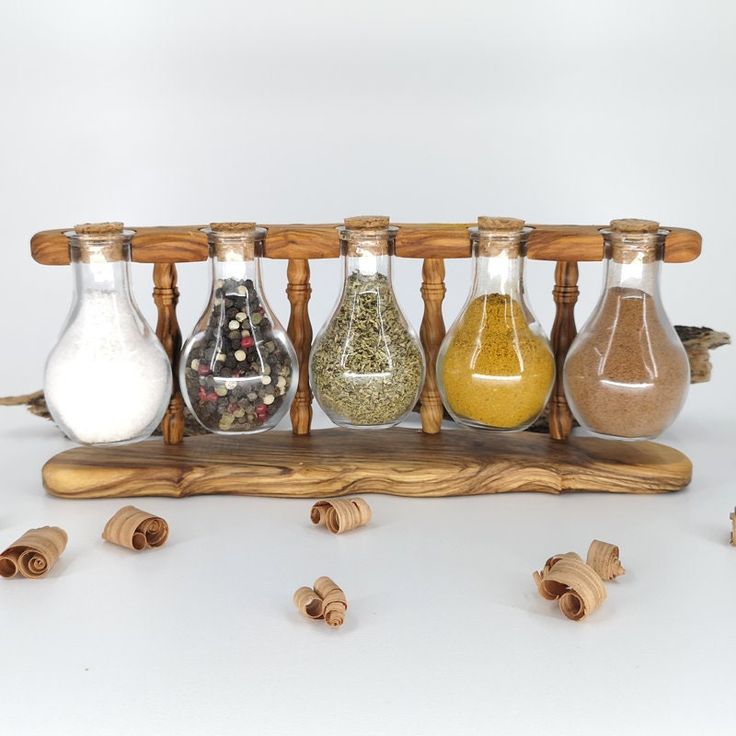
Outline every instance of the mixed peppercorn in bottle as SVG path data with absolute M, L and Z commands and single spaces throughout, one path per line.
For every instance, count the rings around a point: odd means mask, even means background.
M 298 370 L 295 352 L 285 332 L 269 308 L 262 291 L 259 262 L 265 230 L 249 223 L 214 223 L 207 231 L 210 244 L 213 273 L 213 288 L 209 304 L 183 349 L 180 366 L 180 383 L 187 406 L 202 426 L 210 431 L 223 434 L 260 432 L 275 426 L 285 414 L 296 389 Z

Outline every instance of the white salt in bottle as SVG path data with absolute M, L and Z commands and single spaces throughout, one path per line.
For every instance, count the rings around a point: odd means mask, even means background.
M 131 231 L 125 231 L 121 223 L 84 224 L 67 233 L 75 286 L 72 307 L 59 339 L 48 358 L 45 371 L 44 390 L 48 408 L 55 422 L 71 440 L 84 444 L 104 444 L 129 442 L 147 438 L 160 423 L 169 401 L 172 387 L 171 367 L 162 346 L 140 312 L 130 291 L 129 270 Z

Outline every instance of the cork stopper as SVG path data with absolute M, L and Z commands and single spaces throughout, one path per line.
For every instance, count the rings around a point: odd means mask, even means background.
M 648 234 L 657 233 L 659 229 L 659 223 L 655 221 L 631 218 L 615 219 L 610 222 L 610 228 L 612 232 L 627 234 Z
M 525 221 L 520 219 L 503 217 L 478 216 L 478 230 L 482 232 L 488 231 L 497 232 L 505 232 L 511 234 L 520 232 L 524 229 Z
M 344 219 L 344 225 L 347 229 L 354 230 L 374 230 L 385 229 L 389 227 L 390 219 L 388 216 L 355 216 L 353 217 L 348 217 Z
M 125 231 L 123 222 L 106 222 L 102 223 L 85 223 L 76 225 L 73 230 L 65 233 L 69 240 L 70 248 L 70 260 L 74 263 L 100 263 L 122 261 L 128 259 L 128 237 L 130 233 Z
M 254 235 L 256 228 L 256 222 L 218 222 L 216 223 L 211 223 L 210 228 L 213 233 L 239 235 Z
M 357 216 L 344 218 L 344 227 L 338 228 L 341 240 L 341 253 L 350 257 L 378 256 L 392 254 L 394 239 L 398 228 L 390 226 L 390 218 L 386 216 Z
M 477 228 L 470 228 L 471 238 L 477 255 L 487 257 L 493 257 L 501 255 L 511 258 L 516 258 L 524 254 L 525 249 L 524 220 L 506 217 L 479 216 Z
M 74 228 L 75 233 L 79 235 L 109 235 L 122 234 L 124 229 L 123 222 L 105 222 L 103 223 L 85 223 L 76 225 Z
M 211 250 L 218 261 L 224 261 L 241 262 L 245 260 L 253 260 L 257 255 L 261 255 L 259 243 L 265 235 L 266 229 L 258 228 L 255 222 L 213 222 L 208 229 L 203 229 L 208 236 Z
M 660 257 L 663 239 L 658 237 L 659 229 L 659 223 L 655 221 L 629 218 L 612 220 L 608 232 L 604 231 L 604 237 L 609 248 L 608 253 L 614 262 L 628 264 L 636 262 L 645 263 L 652 263 Z

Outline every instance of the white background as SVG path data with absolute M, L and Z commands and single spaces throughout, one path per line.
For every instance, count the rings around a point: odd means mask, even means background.
M 736 6 L 728 2 L 264 2 L 40 1 L 3 0 L 0 9 L 0 210 L 2 218 L 0 394 L 22 393 L 41 387 L 42 368 L 70 301 L 71 273 L 31 262 L 28 243 L 33 231 L 115 218 L 132 225 L 180 224 L 239 218 L 270 222 L 326 222 L 354 214 L 385 213 L 397 221 L 466 221 L 480 214 L 512 215 L 534 222 L 604 223 L 613 217 L 646 217 L 702 231 L 705 251 L 698 262 L 664 268 L 664 298 L 672 321 L 734 331 L 733 171 L 736 166 Z M 308 527 L 308 502 L 223 498 L 145 501 L 144 508 L 166 515 L 173 527 L 170 545 L 140 557 L 101 544 L 98 534 L 117 502 L 68 503 L 44 496 L 39 465 L 68 444 L 49 426 L 15 408 L 0 413 L 0 543 L 10 542 L 30 526 L 56 522 L 70 531 L 70 548 L 46 582 L 0 581 L 0 734 L 429 734 L 708 734 L 733 730 L 736 551 L 728 545 L 728 512 L 734 508 L 734 350 L 717 352 L 714 382 L 694 387 L 683 415 L 663 439 L 689 453 L 696 467 L 691 488 L 669 497 L 517 496 L 420 501 L 375 496 L 372 527 L 337 539 Z M 619 543 L 629 574 L 609 588 L 609 600 L 589 621 L 573 625 L 535 594 L 529 573 L 554 552 L 585 549 L 593 536 Z M 301 620 L 290 606 L 291 591 L 327 572 L 343 585 L 351 602 L 348 623 L 338 632 Z M 206 265 L 181 268 L 181 324 L 187 333 L 206 299 Z M 313 264 L 312 322 L 318 328 L 335 300 L 338 263 Z M 531 263 L 527 272 L 534 306 L 548 329 L 552 322 L 551 264 Z M 419 263 L 398 263 L 395 287 L 410 320 L 420 323 Z M 445 320 L 453 320 L 467 292 L 468 262 L 449 262 Z M 283 263 L 266 266 L 266 291 L 280 318 L 287 320 Z M 579 322 L 589 313 L 600 288 L 601 268 L 596 264 L 582 267 Z M 153 322 L 149 267 L 133 268 L 139 303 Z

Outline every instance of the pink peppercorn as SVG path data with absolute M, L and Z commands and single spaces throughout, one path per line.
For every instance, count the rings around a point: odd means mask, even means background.
M 241 347 L 247 349 L 252 347 L 255 343 L 254 339 L 250 336 L 241 339 Z
M 200 364 L 197 369 L 199 375 L 207 375 L 210 373 L 210 369 L 208 365 L 204 364 Z
M 206 400 L 212 402 L 217 402 L 219 398 L 215 392 L 208 392 L 206 395 Z
M 265 418 L 267 414 L 267 408 L 265 405 L 261 404 L 255 407 L 255 412 L 257 417 L 261 419 Z

